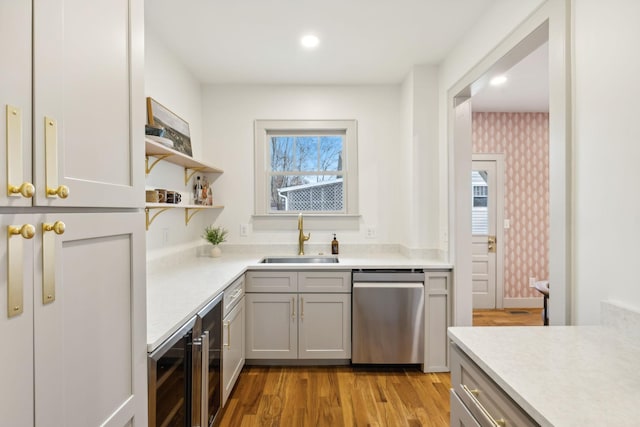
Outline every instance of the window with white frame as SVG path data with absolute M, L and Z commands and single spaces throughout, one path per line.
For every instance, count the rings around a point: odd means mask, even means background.
M 340 215 L 357 214 L 357 165 L 356 122 L 352 120 L 345 121 L 325 120 L 256 120 L 255 125 L 255 210 L 257 215 L 272 215 L 296 213 L 310 213 Z

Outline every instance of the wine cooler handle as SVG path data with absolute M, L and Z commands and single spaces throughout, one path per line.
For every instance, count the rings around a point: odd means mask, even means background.
M 209 378 L 209 331 L 205 331 L 202 336 L 202 371 L 201 394 L 201 427 L 208 427 L 208 400 Z

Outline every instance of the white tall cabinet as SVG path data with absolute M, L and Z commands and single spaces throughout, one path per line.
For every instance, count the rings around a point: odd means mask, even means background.
M 1 1 L 0 6 L 0 69 L 0 142 L 0 304 L 0 426 L 143 426 L 147 424 L 146 378 L 145 248 L 143 134 L 144 114 L 143 75 L 143 2 L 139 0 L 99 0 L 88 2 L 77 0 Z

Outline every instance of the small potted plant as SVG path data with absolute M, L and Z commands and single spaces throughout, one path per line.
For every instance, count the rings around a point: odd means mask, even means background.
M 213 257 L 218 257 L 221 255 L 221 251 L 218 245 L 221 243 L 226 241 L 226 236 L 229 231 L 221 227 L 207 226 L 202 237 L 212 244 L 211 255 Z

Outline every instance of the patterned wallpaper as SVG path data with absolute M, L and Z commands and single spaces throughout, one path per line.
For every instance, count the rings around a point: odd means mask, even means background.
M 548 279 L 549 205 L 549 150 L 548 135 L 549 117 L 548 113 L 494 113 L 477 112 L 472 115 L 473 139 L 473 153 L 505 153 L 505 205 L 504 219 L 510 219 L 510 228 L 504 230 L 504 298 L 516 298 L 537 297 L 541 295 L 534 289 L 529 288 L 529 277 L 535 277 L 539 280 Z

